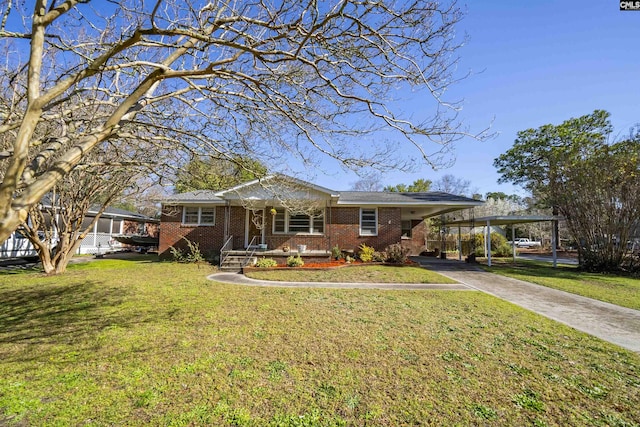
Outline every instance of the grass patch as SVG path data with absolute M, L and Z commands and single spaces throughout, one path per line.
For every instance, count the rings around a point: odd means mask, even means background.
M 205 280 L 210 268 L 186 264 L 101 260 L 73 269 L 61 277 L 26 274 L 0 276 L 0 425 L 77 425 L 180 426 L 184 425 L 281 426 L 401 425 L 636 425 L 640 417 L 640 356 L 480 292 L 256 288 L 223 284 Z
M 500 260 L 492 261 L 492 266 L 481 265 L 486 271 L 518 279 L 610 303 L 629 308 L 640 310 L 640 279 L 636 278 L 609 274 L 582 272 L 575 267 L 561 264 L 555 269 L 548 263 L 533 261 L 519 261 L 514 264 L 512 261 Z
M 457 283 L 456 281 L 426 269 L 418 267 L 383 265 L 359 265 L 323 270 L 299 269 L 295 270 L 281 269 L 247 272 L 247 276 L 259 280 L 305 282 L 334 282 L 353 283 L 357 282 L 380 283 L 408 283 L 441 284 Z

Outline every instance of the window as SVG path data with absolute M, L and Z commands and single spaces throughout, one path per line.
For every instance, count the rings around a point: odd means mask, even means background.
M 273 222 L 273 233 L 297 233 L 320 234 L 324 233 L 324 216 L 323 211 L 318 211 L 312 216 L 304 214 L 291 214 L 283 209 L 276 209 Z
M 200 224 L 209 224 L 211 225 L 215 223 L 215 208 L 200 208 Z
M 188 224 L 198 224 L 199 220 L 199 208 L 187 207 L 185 207 L 184 210 L 183 223 Z
M 111 219 L 107 218 L 100 217 L 98 220 L 97 225 L 97 232 L 100 233 L 109 233 L 111 229 Z
M 377 209 L 368 209 L 362 208 L 360 212 L 360 235 L 377 235 Z
M 84 230 L 88 228 L 91 224 L 94 218 L 95 217 L 84 217 L 81 224 L 81 229 Z M 93 227 L 90 229 L 93 230 Z
M 401 236 L 404 238 L 411 238 L 412 236 L 412 221 L 410 220 L 405 220 L 401 221 Z
M 310 218 L 308 215 L 300 214 L 294 215 L 289 215 L 289 232 L 296 233 L 304 233 L 310 231 Z
M 183 214 L 183 219 L 182 223 L 190 225 L 215 225 L 215 207 L 184 207 Z
M 274 215 L 273 224 L 273 232 L 276 233 L 285 233 L 286 231 L 286 223 L 285 210 L 283 209 L 276 209 L 276 214 Z
M 317 216 L 312 217 L 311 229 L 311 233 L 314 234 L 320 234 L 324 233 L 324 217 L 322 213 L 323 212 L 319 212 Z

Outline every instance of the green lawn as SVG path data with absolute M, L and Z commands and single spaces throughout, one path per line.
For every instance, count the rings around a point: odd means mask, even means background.
M 633 426 L 640 421 L 640 356 L 477 291 L 405 291 L 257 288 L 221 284 L 204 279 L 211 268 L 167 263 L 103 260 L 72 267 L 62 278 L 29 273 L 0 275 L 0 425 L 154 425 L 319 426 L 384 425 L 562 425 Z
M 260 280 L 281 281 L 333 282 L 359 282 L 382 283 L 408 283 L 441 284 L 458 283 L 453 280 L 439 274 L 419 267 L 379 265 L 356 265 L 326 270 L 292 270 L 284 268 L 264 271 L 258 270 L 245 274 L 249 277 Z
M 553 268 L 550 263 L 530 261 L 518 261 L 515 265 L 510 261 L 498 260 L 493 262 L 491 267 L 482 266 L 486 271 L 538 284 L 595 299 L 634 309 L 640 310 L 640 278 L 627 277 L 616 275 L 582 272 L 578 271 L 575 266 L 563 265 Z

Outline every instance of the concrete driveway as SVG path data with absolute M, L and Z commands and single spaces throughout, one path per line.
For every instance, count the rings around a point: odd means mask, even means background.
M 530 283 L 486 272 L 477 266 L 453 260 L 442 260 L 424 257 L 412 257 L 423 266 L 451 278 L 469 287 L 495 296 L 599 338 L 640 353 L 640 311 L 631 309 Z

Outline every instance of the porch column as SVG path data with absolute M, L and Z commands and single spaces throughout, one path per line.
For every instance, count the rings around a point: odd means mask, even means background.
M 94 223 L 93 228 L 93 246 L 94 248 L 97 247 L 97 228 L 99 219 Z
M 262 227 L 260 231 L 261 233 L 261 244 L 265 244 L 266 242 L 266 204 L 265 206 L 262 210 L 262 218 L 261 223 L 262 221 Z
M 244 238 L 244 248 L 247 248 L 249 244 L 250 240 L 249 235 L 249 222 L 251 221 L 250 216 L 250 212 L 248 208 L 245 208 L 245 217 Z
M 111 238 L 113 234 L 113 223 L 114 221 L 113 216 L 110 220 L 109 237 L 111 241 Z
M 228 205 L 225 205 L 223 211 L 224 211 L 223 224 L 223 236 L 225 237 L 222 239 L 226 242 L 227 239 L 229 234 L 228 222 L 229 210 Z

